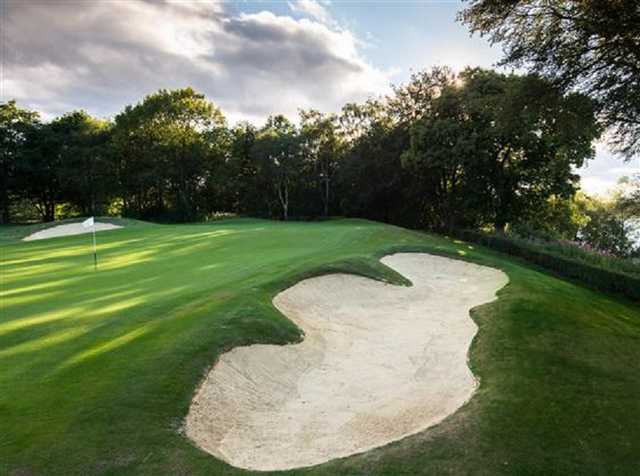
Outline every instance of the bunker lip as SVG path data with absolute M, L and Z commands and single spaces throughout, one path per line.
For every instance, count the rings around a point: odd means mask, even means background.
M 22 239 L 22 241 L 31 241 L 82 234 L 93 232 L 91 228 L 84 228 L 80 222 L 76 223 L 64 224 L 55 226 L 33 233 Z M 116 225 L 110 223 L 96 222 L 94 224 L 96 232 L 122 228 L 122 226 Z
M 462 261 L 421 253 L 398 253 L 382 258 L 382 262 L 412 281 L 412 287 L 395 286 L 354 275 L 332 274 L 304 280 L 278 294 L 272 301 L 276 308 L 303 329 L 305 336 L 301 343 L 283 346 L 261 344 L 235 348 L 222 355 L 195 393 L 184 427 L 185 434 L 199 447 L 234 466 L 254 470 L 283 470 L 309 466 L 364 452 L 427 429 L 450 415 L 471 398 L 477 385 L 467 363 L 467 353 L 478 328 L 468 314 L 471 308 L 495 299 L 495 293 L 508 282 L 506 275 L 498 270 Z

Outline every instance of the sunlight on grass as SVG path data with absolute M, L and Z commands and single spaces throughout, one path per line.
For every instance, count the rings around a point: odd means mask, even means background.
M 100 355 L 114 350 L 141 337 L 146 334 L 155 327 L 155 323 L 150 323 L 141 327 L 108 341 L 82 352 L 66 360 L 59 365 L 56 370 L 62 370 L 79 364 L 85 361 L 96 357 Z
M 218 230 L 181 235 L 170 238 L 169 241 L 186 241 L 194 239 L 200 239 L 225 236 L 241 233 L 237 230 L 224 229 Z
M 43 275 L 53 273 L 67 269 L 69 269 L 69 266 L 61 263 L 49 263 L 17 268 L 12 270 L 3 270 L 2 273 L 4 279 L 11 280 L 21 280 L 35 276 L 41 277 Z
M 485 438 L 502 451 L 506 443 L 511 452 L 514 428 L 525 430 L 515 435 L 526 459 L 540 441 L 526 436 L 533 420 L 553 442 L 555 462 L 569 461 L 570 436 L 596 430 L 607 438 L 590 441 L 600 454 L 622 448 L 636 456 L 640 437 L 638 425 L 625 425 L 629 414 L 637 414 L 637 347 L 640 325 L 638 308 L 530 269 L 483 249 L 441 237 L 359 220 L 344 220 L 319 223 L 287 223 L 237 219 L 234 223 L 150 226 L 114 231 L 111 238 L 99 244 L 99 272 L 93 272 L 89 246 L 80 238 L 59 239 L 55 244 L 15 243 L 2 248 L 0 309 L 0 474 L 28 469 L 30 474 L 175 474 L 177 461 L 185 474 L 241 474 L 187 444 L 177 430 L 198 381 L 223 352 L 241 344 L 288 344 L 299 338 L 298 330 L 272 307 L 273 294 L 301 278 L 321 271 L 363 273 L 379 279 L 390 278 L 380 266 L 362 267 L 391 251 L 428 251 L 505 269 L 512 283 L 500 293 L 500 300 L 474 310 L 473 318 L 481 329 L 468 357 L 483 380 L 485 404 L 473 399 L 465 411 L 470 424 L 453 428 L 452 437 L 443 443 L 412 439 L 397 443 L 402 458 L 394 460 L 394 450 L 380 449 L 374 457 L 389 462 L 387 474 L 421 474 L 426 463 L 438 460 L 439 450 L 449 459 L 448 444 L 467 447 L 484 463 L 486 446 L 473 447 Z M 365 456 L 303 471 L 315 475 L 367 473 L 370 460 Z M 114 459 L 135 453 L 136 462 L 131 468 L 95 466 L 98 453 Z M 558 418 L 569 422 L 568 431 L 558 435 Z M 147 462 L 158 461 L 142 471 L 138 463 L 151 454 Z M 534 396 L 533 404 L 524 410 L 521 403 Z M 607 446 L 612 434 L 620 436 L 613 446 Z M 557 412 L 547 417 L 551 400 Z M 534 457 L 546 458 L 547 449 Z M 428 469 L 436 475 L 441 467 Z
M 34 326 L 70 318 L 79 319 L 90 317 L 97 317 L 120 312 L 142 304 L 147 300 L 141 297 L 118 301 L 109 305 L 96 307 L 91 305 L 91 301 L 78 303 L 77 305 L 67 307 L 61 310 L 48 312 L 33 316 L 16 319 L 0 324 L 0 336 L 22 329 Z M 116 295 L 125 295 L 129 292 L 114 294 Z M 113 294 L 108 298 L 113 299 Z
M 30 263 L 52 259 L 65 258 L 80 256 L 85 254 L 90 255 L 92 250 L 90 246 L 76 246 L 72 247 L 64 246 L 65 242 L 61 242 L 59 247 L 55 248 L 51 247 L 44 248 L 28 254 L 33 256 L 29 258 L 23 257 L 2 262 L 0 266 L 23 265 L 26 263 Z
M 83 316 L 91 317 L 96 316 L 102 316 L 119 312 L 145 303 L 147 299 L 140 297 L 132 298 L 122 301 L 92 309 L 93 310 L 87 311 L 82 313 Z
M 109 257 L 107 260 L 99 261 L 99 271 L 118 269 L 129 266 L 133 266 L 151 261 L 153 257 L 157 252 L 154 250 L 145 250 L 137 252 L 131 252 L 115 257 Z
M 199 268 L 200 270 L 205 271 L 215 269 L 220 267 L 221 265 L 222 264 L 215 263 L 213 264 L 202 266 Z
M 88 327 L 82 326 L 49 334 L 38 339 L 32 340 L 0 350 L 0 357 L 6 357 L 31 352 L 36 352 L 60 343 L 68 341 L 85 334 L 87 331 Z
M 22 296 L 6 297 L 2 297 L 2 308 L 8 308 L 19 305 L 31 304 L 37 302 L 47 301 L 63 293 L 59 291 L 53 291 L 49 292 L 28 295 Z
M 16 330 L 40 324 L 52 322 L 78 314 L 82 308 L 72 307 L 64 307 L 66 308 L 56 311 L 43 313 L 30 317 L 14 319 L 0 325 L 0 336 Z
M 11 290 L 5 291 L 0 292 L 0 298 L 28 293 L 30 293 L 33 291 L 37 291 L 54 287 L 62 287 L 80 279 L 81 278 L 70 278 L 66 279 L 61 279 L 53 281 L 49 281 L 42 283 L 28 286 L 24 286 L 16 288 Z

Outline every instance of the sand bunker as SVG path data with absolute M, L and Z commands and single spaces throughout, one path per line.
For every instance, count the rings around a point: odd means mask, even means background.
M 185 432 L 198 446 L 234 466 L 256 470 L 281 470 L 317 464 L 368 450 L 426 429 L 450 415 L 470 398 L 477 384 L 467 364 L 467 351 L 478 328 L 469 316 L 469 309 L 494 299 L 496 291 L 508 282 L 506 275 L 495 269 L 427 254 L 403 253 L 384 257 L 382 262 L 410 279 L 413 287 L 395 286 L 352 275 L 334 274 L 305 280 L 277 295 L 273 301 L 277 308 L 305 331 L 303 343 L 288 346 L 258 345 L 236 348 L 222 355 L 195 395 L 185 423 Z
M 29 241 L 81 234 L 92 232 L 91 228 L 84 228 L 81 223 L 72 223 L 70 224 L 59 225 L 36 232 L 24 238 L 23 241 Z M 96 232 L 101 231 L 122 228 L 122 226 L 107 223 L 95 222 L 95 228 Z

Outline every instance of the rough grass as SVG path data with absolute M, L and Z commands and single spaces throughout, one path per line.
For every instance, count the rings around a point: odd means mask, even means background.
M 479 474 L 637 474 L 640 463 L 640 307 L 536 271 L 502 255 L 462 243 L 367 221 L 343 220 L 318 223 L 282 223 L 254 220 L 233 220 L 204 225 L 148 225 L 137 222 L 126 228 L 98 233 L 100 270 L 95 274 L 87 235 L 23 243 L 16 241 L 26 230 L 3 228 L 1 264 L 0 365 L 0 474 L 84 475 L 89 474 L 250 474 L 233 468 L 194 447 L 178 433 L 194 389 L 215 358 L 226 349 L 255 342 L 286 343 L 301 338 L 297 329 L 271 306 L 272 295 L 303 277 L 334 271 L 352 272 L 400 284 L 408 284 L 376 259 L 390 251 L 425 251 L 452 255 L 505 270 L 511 283 L 499 293 L 499 300 L 472 311 L 480 329 L 471 350 L 470 363 L 483 383 L 475 397 L 453 416 L 428 431 L 365 454 L 290 473 L 322 475 Z

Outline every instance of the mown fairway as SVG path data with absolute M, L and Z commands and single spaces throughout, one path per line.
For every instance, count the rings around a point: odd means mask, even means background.
M 299 339 L 297 329 L 271 307 L 273 294 L 303 277 L 333 270 L 349 271 L 398 282 L 399 277 L 377 262 L 378 257 L 395 250 L 422 250 L 453 255 L 503 269 L 511 280 L 497 301 L 473 311 L 480 329 L 471 351 L 471 366 L 483 383 L 473 400 L 445 422 L 426 432 L 372 452 L 297 472 L 307 474 L 634 474 L 640 473 L 640 307 L 553 277 L 502 256 L 458 242 L 371 222 L 346 220 L 317 223 L 284 223 L 254 220 L 234 220 L 205 225 L 150 225 L 130 222 L 128 228 L 98 234 L 100 270 L 94 273 L 89 235 L 20 243 L 20 228 L 2 228 L 0 344 L 0 474 L 245 474 L 198 450 L 178 433 L 196 385 L 219 353 L 234 346 L 256 342 L 285 343 Z

